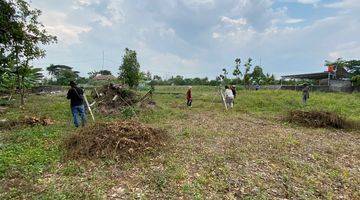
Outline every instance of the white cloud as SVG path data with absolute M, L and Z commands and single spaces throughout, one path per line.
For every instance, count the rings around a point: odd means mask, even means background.
M 123 5 L 124 1 L 125 0 L 110 0 L 107 6 L 107 9 L 110 14 L 111 18 L 111 21 L 116 22 L 124 22 L 125 20 L 125 14 L 124 10 L 122 10 Z
M 324 3 L 324 7 L 330 8 L 334 8 L 349 9 L 358 9 L 360 8 L 360 4 L 359 0 L 339 0 L 336 2 L 325 4 Z
M 236 19 L 232 19 L 228 17 L 224 16 L 221 17 L 221 22 L 223 22 L 223 23 L 235 26 L 242 26 L 247 24 L 247 20 L 243 18 Z
M 323 9 L 341 11 L 332 13 L 319 20 L 313 21 L 305 16 L 299 16 L 302 10 L 293 18 L 291 13 L 299 4 L 292 4 L 295 8 L 287 9 L 274 4 L 275 0 L 142 0 L 105 0 L 100 2 L 89 0 L 80 2 L 81 8 L 73 9 L 74 1 L 64 0 L 68 3 L 62 3 L 63 8 L 54 8 L 54 2 L 50 3 L 52 8 L 41 7 L 44 14 L 42 18 L 49 31 L 59 36 L 60 42 L 67 45 L 74 44 L 69 48 L 64 48 L 70 52 L 62 59 L 71 60 L 76 60 L 80 57 L 85 60 L 99 56 L 104 48 L 108 59 L 121 62 L 122 51 L 126 46 L 137 51 L 143 70 L 149 70 L 159 75 L 214 76 L 225 66 L 231 66 L 235 57 L 253 57 L 255 64 L 260 56 L 266 72 L 282 74 L 286 73 L 320 71 L 319 66 L 327 59 L 332 59 L 338 57 L 360 57 L 360 40 L 358 36 L 360 24 L 360 16 L 358 12 L 342 12 L 355 8 L 357 0 L 350 0 L 338 1 L 332 4 L 324 4 L 319 1 L 299 0 L 281 0 L 288 2 L 296 2 L 306 4 L 318 3 Z M 77 64 L 86 74 L 90 64 L 96 69 L 96 63 Z M 112 68 L 115 72 L 119 63 L 112 63 Z M 51 56 L 61 62 L 61 56 Z M 44 5 L 47 1 L 34 0 Z
M 189 9 L 195 10 L 206 9 L 213 9 L 215 5 L 215 1 L 217 0 L 181 0 L 182 3 L 186 5 Z
M 322 0 L 297 0 L 298 3 L 307 4 L 316 4 L 320 2 Z
M 304 22 L 304 19 L 299 19 L 291 18 L 286 20 L 285 19 L 285 23 L 290 24 L 295 24 L 299 23 Z
M 79 43 L 81 42 L 80 35 L 84 33 L 90 32 L 93 28 L 86 26 L 77 26 L 69 23 L 68 20 L 67 15 L 63 13 L 54 11 L 48 11 L 45 15 L 41 16 L 41 20 L 44 24 L 46 29 L 52 34 L 57 36 L 58 38 L 58 42 L 61 44 L 65 45 L 69 45 Z
M 360 54 L 360 42 L 354 41 L 353 42 L 349 42 L 347 43 L 341 44 L 335 47 L 334 48 L 329 54 L 329 56 L 328 56 L 330 60 L 336 60 L 337 58 L 352 59 L 358 59 L 358 57 Z

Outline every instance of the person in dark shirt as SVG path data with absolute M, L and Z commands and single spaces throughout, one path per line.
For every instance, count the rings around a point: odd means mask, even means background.
M 73 81 L 71 81 L 70 84 L 71 88 L 69 90 L 67 94 L 67 99 L 71 100 L 70 101 L 71 110 L 73 117 L 75 127 L 79 127 L 79 121 L 78 116 L 80 115 L 82 126 L 85 126 L 86 122 L 86 117 L 84 103 L 84 97 L 83 99 L 84 92 L 81 88 L 77 87 L 77 84 Z
M 302 99 L 304 104 L 306 104 L 310 96 L 309 97 L 310 86 L 309 88 L 308 84 L 304 84 L 304 87 L 302 91 L 303 93 L 303 98 Z
M 231 87 L 230 85 L 230 89 L 232 90 L 232 92 L 235 100 L 237 94 L 236 87 L 237 86 L 233 85 Z
M 187 94 L 186 92 L 187 106 L 190 107 L 192 106 L 192 88 L 190 85 L 188 88 Z

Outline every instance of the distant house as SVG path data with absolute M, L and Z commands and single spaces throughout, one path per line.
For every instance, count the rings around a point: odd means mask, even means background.
M 116 80 L 117 78 L 115 76 L 111 75 L 103 75 L 100 74 L 96 75 L 93 79 L 93 80 L 98 81 L 107 81 Z
M 284 80 L 288 79 L 297 80 L 314 80 L 319 82 L 319 85 L 325 81 L 328 85 L 328 80 L 346 80 L 349 78 L 349 74 L 344 68 L 340 68 L 339 70 L 332 72 L 327 71 L 323 72 L 316 73 L 302 74 L 290 75 L 282 76 L 283 81 Z
M 311 80 L 315 82 L 314 89 L 319 88 L 323 90 L 330 91 L 351 91 L 352 89 L 352 85 L 350 80 L 349 79 L 349 74 L 344 68 L 340 68 L 340 69 L 333 71 L 328 71 L 316 73 L 303 74 L 287 75 L 281 77 L 281 81 L 286 80 L 296 80 L 294 81 L 301 80 Z M 283 86 L 281 82 L 281 84 L 283 89 L 293 89 L 294 86 Z M 295 90 L 298 89 L 302 89 L 296 86 L 295 85 Z

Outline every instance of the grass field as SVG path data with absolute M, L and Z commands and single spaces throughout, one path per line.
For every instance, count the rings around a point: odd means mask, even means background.
M 351 120 L 360 121 L 360 94 L 326 93 L 311 93 L 310 101 L 306 107 L 301 102 L 301 93 L 292 91 L 240 91 L 233 110 L 225 112 L 215 87 L 193 87 L 194 106 L 190 108 L 185 107 L 184 94 L 187 87 L 157 87 L 154 98 L 157 103 L 157 109 L 138 112 L 135 119 L 155 127 L 166 129 L 169 133 L 170 141 L 163 149 L 132 161 L 121 163 L 110 160 L 63 160 L 65 150 L 62 146 L 63 138 L 75 130 L 70 121 L 70 112 L 67 100 L 62 95 L 48 96 L 40 96 L 32 95 L 28 98 L 26 107 L 21 109 L 16 104 L 0 118 L 15 119 L 25 116 L 47 116 L 55 120 L 57 124 L 47 127 L 26 127 L 13 130 L 0 132 L 0 199 L 360 199 L 360 130 L 349 131 L 330 129 L 313 129 L 286 123 L 280 119 L 289 111 L 293 109 L 333 111 Z M 96 118 L 101 121 L 119 120 L 122 116 L 102 116 L 97 113 Z

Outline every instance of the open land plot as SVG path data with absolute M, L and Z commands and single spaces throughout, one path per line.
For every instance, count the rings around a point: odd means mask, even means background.
M 26 109 L 11 108 L 2 117 L 12 119 L 27 115 L 47 116 L 56 121 L 54 125 L 46 127 L 38 126 L 2 131 L 0 135 L 0 198 L 5 199 L 135 199 L 314 199 L 360 199 L 360 130 L 349 131 L 330 129 L 316 129 L 297 126 L 283 122 L 280 118 L 292 109 L 310 110 L 315 109 L 333 111 L 352 120 L 360 120 L 360 94 L 324 93 L 312 93 L 308 106 L 301 105 L 301 93 L 292 91 L 240 91 L 233 110 L 225 112 L 216 87 L 193 87 L 194 104 L 192 108 L 186 108 L 184 99 L 186 87 L 157 86 L 154 96 L 157 106 L 154 110 L 141 111 L 136 116 L 137 120 L 155 127 L 166 129 L 170 138 L 166 146 L 155 152 L 127 162 L 117 162 L 110 159 L 80 160 L 64 160 L 63 156 L 66 149 L 61 145 L 64 137 L 75 130 L 71 126 L 68 103 L 63 96 L 29 96 Z M 97 114 L 96 118 L 101 121 L 120 120 L 121 116 L 104 116 Z

